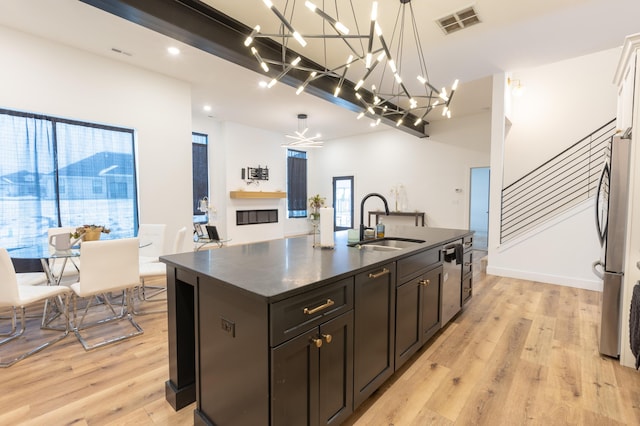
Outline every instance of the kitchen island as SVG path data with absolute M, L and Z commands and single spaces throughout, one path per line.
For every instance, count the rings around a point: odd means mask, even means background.
M 194 418 L 196 424 L 238 425 L 319 424 L 340 424 L 442 326 L 441 313 L 451 299 L 445 300 L 444 294 L 452 294 L 458 312 L 471 295 L 471 255 L 472 233 L 468 230 L 398 227 L 393 236 L 423 241 L 399 250 L 369 250 L 346 246 L 346 232 L 337 232 L 335 249 L 313 248 L 313 236 L 306 236 L 161 257 L 167 268 L 169 379 L 166 384 L 166 398 L 177 410 L 197 400 Z M 443 270 L 444 257 L 452 243 L 464 249 L 464 259 L 458 260 L 460 274 L 449 280 Z

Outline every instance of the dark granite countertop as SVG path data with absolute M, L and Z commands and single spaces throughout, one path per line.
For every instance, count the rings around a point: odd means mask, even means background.
M 167 264 L 213 278 L 272 302 L 315 288 L 362 270 L 384 264 L 420 251 L 450 242 L 471 234 L 470 230 L 416 227 L 398 227 L 390 237 L 400 237 L 424 240 L 425 242 L 410 248 L 397 251 L 378 251 L 362 250 L 347 246 L 347 231 L 336 232 L 335 249 L 313 248 L 313 235 L 233 246 L 216 249 L 162 256 L 160 260 Z

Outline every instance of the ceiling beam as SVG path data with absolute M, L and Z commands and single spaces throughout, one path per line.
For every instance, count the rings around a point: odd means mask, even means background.
M 264 73 L 251 53 L 244 45 L 244 41 L 253 29 L 199 1 L 189 0 L 79 0 L 85 3 L 157 32 L 231 62 L 264 75 Z M 355 95 L 355 84 L 349 80 L 344 81 L 340 97 L 336 97 L 332 94 L 336 84 L 331 78 L 324 77 L 310 82 L 304 91 L 355 112 L 363 111 L 363 107 Z M 280 57 L 282 53 L 282 46 L 274 40 L 266 38 L 253 39 L 260 52 L 266 57 Z M 417 137 L 427 137 L 425 121 L 416 126 L 412 125 L 417 117 L 410 114 L 398 128 Z M 281 79 L 282 82 L 296 88 L 306 80 L 308 73 L 294 69 Z M 382 122 L 396 128 L 396 121 L 401 115 L 382 117 Z M 302 60 L 301 64 L 311 67 L 324 68 L 300 54 Z M 359 92 L 367 102 L 373 103 L 373 94 L 360 88 Z M 278 74 L 278 70 L 270 70 L 269 75 L 273 78 Z

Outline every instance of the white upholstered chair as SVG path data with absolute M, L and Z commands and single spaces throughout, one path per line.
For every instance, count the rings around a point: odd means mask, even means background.
M 11 322 L 11 331 L 0 333 L 3 338 L 0 342 L 0 347 L 18 338 L 24 334 L 26 328 L 25 311 L 26 306 L 51 298 L 61 296 L 65 326 L 54 338 L 6 360 L 2 354 L 3 352 L 0 348 L 0 367 L 7 367 L 45 348 L 67 336 L 69 332 L 68 310 L 69 288 L 62 286 L 19 285 L 14 266 L 6 249 L 0 247 L 0 308 L 8 308 L 12 309 Z M 17 330 L 17 323 L 18 311 L 20 319 L 20 330 Z
M 166 264 L 159 262 L 140 263 L 140 285 L 138 289 L 139 300 L 142 302 L 147 301 L 165 301 L 165 299 L 156 300 L 152 298 L 166 291 L 166 286 L 160 287 L 151 287 L 146 285 L 145 281 L 155 279 L 165 279 L 165 285 L 166 283 Z M 184 242 L 187 232 L 187 227 L 182 227 L 177 231 L 173 246 L 172 254 L 178 253 L 183 251 Z M 133 313 L 139 314 L 162 312 L 165 311 L 141 311 L 136 309 Z
M 140 263 L 154 262 L 158 262 L 158 258 L 165 253 L 166 224 L 141 224 L 139 227 L 137 236 L 140 241 Z
M 72 306 L 71 323 L 74 332 L 85 349 L 89 350 L 132 337 L 143 333 L 142 329 L 134 320 L 129 310 L 133 302 L 133 290 L 139 283 L 139 238 L 120 239 L 83 242 L 80 253 L 81 265 L 79 281 L 70 286 L 74 293 Z M 115 337 L 103 339 L 97 343 L 89 343 L 90 338 L 82 335 L 86 330 L 99 325 L 107 324 L 120 320 L 128 320 L 136 331 L 126 334 L 120 334 Z M 112 292 L 122 292 L 121 302 L 118 313 L 112 303 Z M 85 298 L 86 304 L 82 311 L 82 315 L 78 314 L 78 298 Z

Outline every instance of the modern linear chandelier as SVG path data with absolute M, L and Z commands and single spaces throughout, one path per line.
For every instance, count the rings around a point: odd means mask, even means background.
M 285 137 L 291 140 L 289 143 L 281 145 L 282 147 L 293 148 L 319 148 L 323 146 L 324 142 L 320 140 L 321 134 L 317 134 L 312 136 L 306 135 L 309 130 L 307 123 L 307 114 L 297 114 L 298 122 L 298 129 L 294 135 L 285 135 Z
M 334 96 L 338 99 L 345 90 L 353 90 L 361 108 L 358 119 L 366 115 L 373 119 L 372 125 L 378 125 L 383 118 L 400 126 L 404 120 L 411 119 L 414 126 L 419 126 L 431 111 L 439 109 L 443 116 L 451 117 L 450 104 L 458 84 L 456 79 L 448 91 L 445 87 L 439 89 L 430 81 L 411 0 L 397 0 L 399 5 L 392 28 L 381 28 L 377 1 L 370 2 L 370 10 L 358 17 L 352 1 L 322 0 L 322 8 L 309 1 L 304 1 L 304 7 L 296 7 L 296 1 L 280 1 L 285 5 L 279 9 L 271 0 L 262 0 L 270 11 L 274 19 L 268 23 L 275 30 L 270 33 L 262 32 L 261 25 L 256 25 L 243 43 L 250 50 L 264 72 L 272 78 L 261 83 L 269 89 L 294 71 L 301 82 L 297 87 L 296 94 L 303 92 L 311 82 L 323 79 L 329 84 Z M 280 51 L 270 57 L 263 56 L 253 41 L 258 38 L 268 38 L 279 42 Z M 392 22 L 387 15 L 385 22 Z M 415 56 L 409 53 L 413 47 Z

